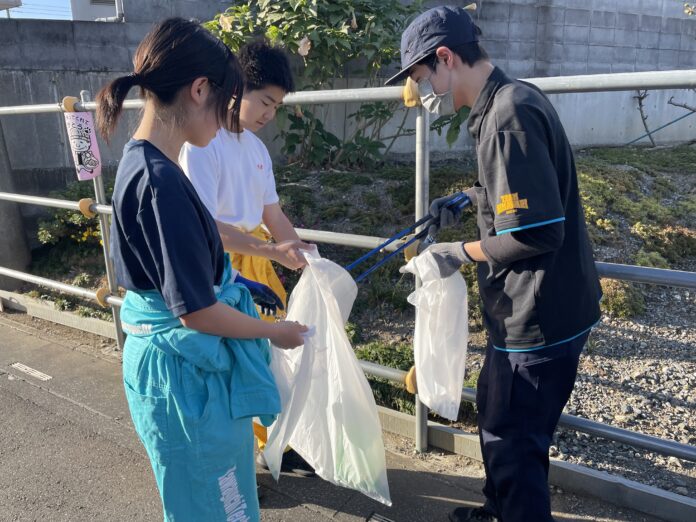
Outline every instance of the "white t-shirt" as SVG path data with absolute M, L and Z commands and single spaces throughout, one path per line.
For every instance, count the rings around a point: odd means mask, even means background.
M 264 206 L 276 203 L 280 200 L 277 194 L 270 155 L 262 141 L 251 132 L 246 130 L 239 134 L 220 129 L 215 137 L 206 147 L 202 148 L 185 143 L 180 153 L 179 160 L 181 167 L 194 186 L 201 200 L 216 220 L 232 225 L 248 232 L 254 230 L 262 221 Z

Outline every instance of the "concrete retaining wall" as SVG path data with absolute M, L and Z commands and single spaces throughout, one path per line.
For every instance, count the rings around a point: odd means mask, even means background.
M 683 16 L 681 3 L 674 0 L 481 0 L 475 16 L 484 33 L 483 43 L 494 62 L 516 77 L 683 68 L 696 67 L 696 21 Z M 228 4 L 222 1 L 152 0 L 145 1 L 125 0 L 126 24 L 112 23 L 0 19 L 0 106 L 56 102 L 66 95 L 78 95 L 83 88 L 94 94 L 112 78 L 130 71 L 133 51 L 154 20 L 173 15 L 210 19 Z M 587 95 L 558 95 L 552 97 L 574 145 L 620 145 L 642 134 L 643 128 L 631 93 L 602 93 Z M 52 114 L 0 117 L 13 172 L 68 167 L 71 163 L 62 116 Z M 666 105 L 670 97 L 693 103 L 693 92 L 655 92 L 647 99 L 650 125 L 655 128 L 684 112 Z M 117 162 L 124 144 L 137 121 L 137 111 L 129 111 L 111 144 L 101 144 L 103 158 L 107 164 Z M 336 105 L 322 109 L 327 127 L 341 135 L 345 130 L 347 117 L 356 107 Z M 687 119 L 659 133 L 656 137 L 662 144 L 693 138 L 695 124 Z M 451 150 L 443 138 L 433 134 L 431 141 L 434 153 L 457 153 L 471 145 L 464 135 Z M 413 150 L 413 137 L 398 142 L 393 152 L 410 154 Z M 262 132 L 273 153 L 278 153 L 278 141 L 273 142 L 274 128 Z M 358 86 L 363 83 L 357 79 L 344 82 L 346 86 Z M 395 125 L 384 129 L 388 135 Z M 414 126 L 412 116 L 406 126 Z M 386 77 L 394 68 L 383 71 Z

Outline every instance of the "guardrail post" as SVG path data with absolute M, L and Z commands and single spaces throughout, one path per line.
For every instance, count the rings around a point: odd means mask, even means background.
M 428 213 L 429 208 L 429 113 L 420 105 L 417 109 L 416 126 L 416 148 L 415 215 L 416 221 Z M 415 403 L 416 423 L 415 444 L 417 452 L 425 452 L 428 447 L 428 434 L 427 430 L 428 414 L 428 408 L 419 400 L 418 393 L 414 398 Z M 416 276 L 416 287 L 420 287 L 421 281 Z
M 102 245 L 109 291 L 113 295 L 118 295 L 118 286 L 116 280 L 114 268 L 111 261 L 109 249 L 110 235 L 110 222 L 108 216 L 100 212 L 98 215 L 102 239 Z M 118 307 L 112 305 L 111 307 L 117 339 L 118 349 L 123 350 L 124 346 L 125 340 L 120 319 L 120 311 Z M 107 202 L 102 174 L 93 179 L 96 204 L 106 205 Z M 90 101 L 90 92 L 84 89 L 80 93 L 82 104 Z

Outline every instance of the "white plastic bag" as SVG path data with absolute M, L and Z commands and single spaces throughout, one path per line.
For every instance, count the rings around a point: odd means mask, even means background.
M 309 463 L 320 477 L 335 484 L 357 490 L 387 505 L 391 505 L 381 427 L 373 394 L 346 335 L 345 326 L 357 293 L 356 283 L 342 267 L 313 253 L 306 253 L 308 264 L 290 297 L 287 319 L 313 327 L 313 334 L 306 337 L 304 346 L 293 350 L 283 350 L 273 347 L 271 367 L 279 390 L 282 403 L 282 412 L 270 428 L 264 456 L 274 478 L 278 480 L 283 451 L 288 444 Z
M 441 279 L 435 258 L 427 250 L 422 254 L 413 258 L 399 271 L 412 273 L 420 277 L 422 285 L 408 297 L 408 301 L 416 307 L 416 316 L 414 340 L 414 353 L 418 394 L 420 400 L 433 411 L 442 417 L 455 421 L 457 417 L 461 400 L 461 394 L 465 370 L 468 339 L 468 314 L 466 282 L 459 271 L 446 278 Z

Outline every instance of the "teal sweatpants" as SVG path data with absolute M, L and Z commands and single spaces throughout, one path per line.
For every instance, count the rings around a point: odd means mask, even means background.
M 149 456 L 162 501 L 165 522 L 243 522 L 260 520 L 256 487 L 252 418 L 232 419 L 230 405 L 230 372 L 206 372 L 177 355 L 166 353 L 156 347 L 158 336 L 137 337 L 132 335 L 127 337 L 123 358 L 123 377 L 126 396 L 135 428 Z

